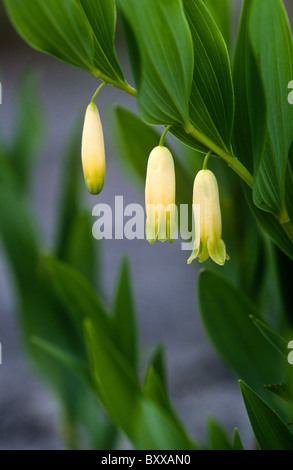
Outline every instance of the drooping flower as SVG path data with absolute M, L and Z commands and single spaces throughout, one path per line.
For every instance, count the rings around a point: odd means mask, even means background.
M 87 188 L 91 194 L 98 194 L 103 190 L 105 175 L 105 152 L 103 130 L 98 109 L 93 100 L 88 106 L 86 111 L 82 137 L 82 162 L 85 181 Z
M 225 261 L 230 258 L 226 253 L 226 247 L 224 242 L 221 237 L 222 233 L 221 211 L 220 207 L 218 185 L 215 175 L 208 169 L 199 170 L 194 182 L 193 193 L 193 208 L 195 224 L 195 238 L 194 249 L 188 261 L 189 265 L 194 259 L 199 258 L 200 263 L 211 257 L 214 262 L 220 265 L 224 265 Z
M 164 146 L 159 146 L 154 148 L 150 154 L 148 161 L 145 191 L 145 199 L 147 219 L 146 222 L 146 237 L 149 242 L 153 243 L 157 240 L 164 241 L 168 239 L 170 242 L 174 241 L 176 228 L 175 184 L 175 173 L 173 157 L 170 151 Z

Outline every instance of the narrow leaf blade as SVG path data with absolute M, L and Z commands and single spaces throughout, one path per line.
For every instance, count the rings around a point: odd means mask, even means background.
M 141 70 L 141 74 L 135 74 L 139 80 L 137 84 L 138 92 L 138 104 L 140 113 L 145 120 L 152 124 L 177 124 L 185 126 L 189 123 L 188 107 L 193 71 L 193 50 L 191 37 L 188 25 L 183 11 L 182 2 L 177 0 L 170 0 L 166 3 L 155 0 L 119 0 L 118 4 L 127 23 L 127 27 L 131 29 L 137 43 Z
M 247 385 L 244 382 L 240 381 L 240 387 L 248 415 L 256 438 L 259 446 L 261 450 L 293 450 L 293 435 L 288 427 L 274 410 Z
M 95 53 L 94 61 L 97 69 L 115 81 L 125 82 L 124 77 L 116 55 L 114 44 L 116 21 L 116 11 L 115 0 L 79 0 L 88 20 L 93 32 Z

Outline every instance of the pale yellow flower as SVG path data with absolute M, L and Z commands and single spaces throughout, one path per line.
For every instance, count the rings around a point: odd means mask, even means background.
M 222 230 L 221 211 L 220 207 L 218 186 L 216 178 L 212 172 L 206 169 L 199 171 L 194 181 L 193 196 L 193 208 L 195 223 L 195 238 L 194 249 L 188 261 L 189 264 L 197 257 L 201 263 L 211 257 L 214 262 L 220 265 L 224 265 L 225 261 L 229 258 L 226 252 L 225 244 L 222 239 Z
M 168 239 L 172 242 L 175 236 L 176 226 L 175 186 L 175 172 L 173 158 L 171 153 L 165 146 L 158 146 L 153 149 L 149 157 L 148 161 L 145 191 L 145 200 L 147 217 L 146 224 L 146 238 L 151 244 L 156 240 L 164 241 Z
M 98 109 L 94 102 L 91 102 L 88 106 L 86 111 L 83 130 L 82 141 L 82 162 L 85 181 L 87 188 L 91 194 L 99 194 L 103 188 L 105 176 L 105 152 L 103 130 Z

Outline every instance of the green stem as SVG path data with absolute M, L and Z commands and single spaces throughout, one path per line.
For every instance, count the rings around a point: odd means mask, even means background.
M 208 161 L 211 155 L 212 151 L 210 150 L 207 154 L 204 160 L 203 165 L 203 169 L 206 170 L 207 168 Z
M 159 144 L 159 146 L 162 146 L 160 147 L 164 146 L 165 140 L 166 135 L 172 126 L 170 125 L 168 125 L 165 129 L 161 137 Z
M 191 135 L 202 144 L 208 148 L 214 153 L 223 159 L 228 165 L 234 171 L 246 182 L 251 189 L 253 188 L 253 177 L 250 173 L 235 156 L 220 147 L 207 137 L 199 132 L 194 126 L 187 129 L 189 134 Z
M 106 83 L 120 89 L 125 92 L 131 95 L 132 96 L 137 97 L 137 90 L 129 85 L 129 84 L 123 81 L 115 80 L 112 79 L 98 70 L 95 70 L 92 72 L 95 77 L 100 79 L 104 81 Z
M 103 87 L 103 86 L 107 84 L 104 81 L 97 89 L 91 100 L 91 103 L 95 103 L 94 102 L 99 92 Z

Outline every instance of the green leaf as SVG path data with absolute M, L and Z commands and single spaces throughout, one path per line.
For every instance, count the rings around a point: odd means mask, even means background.
M 20 82 L 16 98 L 16 106 L 14 120 L 13 138 L 10 147 L 10 161 L 15 175 L 17 179 L 17 186 L 24 192 L 28 189 L 33 173 L 33 162 L 40 145 L 41 140 L 43 136 L 43 128 L 44 121 L 39 98 L 36 91 L 40 81 L 39 75 L 35 72 L 30 72 L 22 76 Z
M 244 448 L 240 437 L 239 432 L 237 428 L 236 427 L 234 431 L 233 442 L 233 450 L 244 450 Z
M 192 86 L 189 106 L 190 120 L 192 124 L 201 134 L 209 139 L 222 149 L 230 151 L 231 145 L 231 138 L 234 114 L 234 102 L 231 71 L 227 47 L 219 30 L 208 10 L 201 0 L 183 0 L 184 8 L 192 35 L 194 55 L 194 68 Z M 174 135 L 189 145 L 204 152 L 208 150 L 205 146 L 198 142 L 193 136 L 185 134 L 182 129 L 176 128 L 171 130 Z
M 96 68 L 108 77 L 115 81 L 125 82 L 124 77 L 117 58 L 114 46 L 114 42 L 116 22 L 116 13 L 115 0 L 79 0 L 80 3 L 86 15 L 94 35 L 94 41 L 95 55 L 94 60 Z
M 30 1 L 29 8 L 26 0 L 4 0 L 4 4 L 8 14 L 13 24 L 21 36 L 33 47 L 54 56 L 63 61 L 91 72 L 94 70 L 94 45 L 93 36 L 84 13 L 79 3 L 75 0 L 39 0 Z
M 251 319 L 255 325 L 263 335 L 281 355 L 285 360 L 287 360 L 288 350 L 288 341 L 287 341 L 270 327 L 263 322 L 258 318 L 251 316 Z
M 258 312 L 245 295 L 222 276 L 211 271 L 205 270 L 200 273 L 198 290 L 200 310 L 204 326 L 208 335 L 217 351 L 228 367 L 239 377 L 251 385 L 258 393 L 263 394 L 262 384 L 282 381 L 286 365 L 273 346 L 268 342 L 251 321 L 250 315 L 259 316 Z
M 293 147 L 291 147 L 289 154 L 289 159 L 287 171 L 286 182 L 286 204 L 290 220 L 293 220 Z
M 57 257 L 63 260 L 67 260 L 67 248 L 74 222 L 81 209 L 81 199 L 83 184 L 81 177 L 81 150 L 82 128 L 82 120 L 78 118 L 71 131 L 65 148 L 61 167 L 60 192 L 58 202 L 58 207 L 56 224 L 57 228 L 57 233 L 54 251 L 56 252 Z
M 119 0 L 118 4 L 127 25 L 127 29 L 131 28 L 131 35 L 135 37 L 139 53 L 141 70 L 140 75 L 136 74 L 138 93 L 138 105 L 140 113 L 145 120 L 152 124 L 178 124 L 184 126 L 188 125 L 189 120 L 188 111 L 188 104 L 191 87 L 193 68 L 193 56 L 192 41 L 188 25 L 185 17 L 181 0 L 170 0 L 166 2 L 159 2 L 155 0 Z
M 242 185 L 247 203 L 258 224 L 262 229 L 271 239 L 287 256 L 293 260 L 293 243 L 289 238 L 281 224 L 277 220 L 275 216 L 267 212 L 261 210 L 257 208 L 253 201 L 251 192 L 247 185 Z
M 293 435 L 288 427 L 274 410 L 247 385 L 244 382 L 240 381 L 240 386 L 246 408 L 256 439 L 261 450 L 293 450 Z
M 265 96 L 267 108 L 267 121 L 268 133 L 265 151 L 258 166 L 258 170 L 255 174 L 254 193 L 254 200 L 257 206 L 276 215 L 281 220 L 286 220 L 287 216 L 285 197 L 286 178 L 289 154 L 293 140 L 292 134 L 293 120 L 293 108 L 288 103 L 288 85 L 293 75 L 293 41 L 289 23 L 282 0 L 269 0 L 265 2 L 258 0 L 252 0 L 249 27 L 249 33 L 251 41 L 260 70 Z
M 208 429 L 209 445 L 209 449 L 212 450 L 232 450 L 232 444 L 225 430 L 224 429 L 217 420 L 213 417 L 209 417 L 207 421 Z
M 234 57 L 233 70 L 233 78 L 235 93 L 235 122 L 233 136 L 233 147 L 236 155 L 248 169 L 251 172 L 258 172 L 261 165 L 263 152 L 269 150 L 266 142 L 268 129 L 267 122 L 267 109 L 265 92 L 262 79 L 259 68 L 251 42 L 249 29 L 250 25 L 252 2 L 251 0 L 245 0 L 243 4 Z M 243 189 L 249 207 L 257 222 L 260 226 L 270 237 L 281 250 L 293 259 L 293 245 L 282 227 L 273 215 L 260 209 L 255 205 L 250 189 L 244 184 Z
M 94 448 L 99 448 L 104 444 L 111 449 L 113 445 L 113 439 L 108 434 L 109 424 L 99 412 L 99 404 L 89 388 L 63 363 L 55 356 L 40 348 L 29 340 L 33 337 L 37 337 L 48 343 L 58 350 L 66 351 L 67 359 L 73 357 L 80 361 L 85 361 L 87 356 L 81 328 L 77 328 L 78 320 L 76 322 L 59 300 L 45 274 L 43 266 L 39 261 L 40 242 L 35 229 L 32 216 L 26 205 L 25 200 L 4 181 L 4 174 L 0 172 L 0 211 L 1 215 L 0 234 L 6 257 L 15 281 L 14 287 L 16 305 L 18 309 L 20 324 L 20 331 L 25 350 L 42 379 L 53 391 L 59 401 L 61 417 L 66 423 L 65 444 L 71 448 L 82 442 L 78 440 L 82 431 L 82 441 Z M 111 427 L 111 436 L 115 436 Z
M 282 309 L 287 317 L 289 322 L 293 322 L 293 292 L 291 288 L 290 278 L 291 278 L 290 274 L 292 271 L 293 265 L 292 260 L 288 257 L 280 250 L 276 247 L 274 251 L 275 267 L 275 275 L 278 282 L 275 281 L 280 293 L 279 295 L 281 302 Z M 286 338 L 290 337 L 288 336 L 286 331 Z
M 267 134 L 266 115 L 267 111 L 262 81 L 258 65 L 256 61 L 254 52 L 252 48 L 249 33 L 249 24 L 251 9 L 251 0 L 245 0 L 243 3 L 234 56 L 233 67 L 233 78 L 235 94 L 235 117 L 233 139 L 233 144 L 237 156 L 252 173 L 258 165 L 265 148 L 265 142 Z
M 121 263 L 118 276 L 114 298 L 113 313 L 114 328 L 116 333 L 116 344 L 119 344 L 121 350 L 127 359 L 133 366 L 135 368 L 137 364 L 137 340 L 136 315 L 132 289 L 130 269 L 128 261 L 125 257 Z
M 282 383 L 278 384 L 272 384 L 264 385 L 265 389 L 272 393 L 273 393 L 289 403 L 293 404 L 293 390 L 292 386 L 291 386 L 286 383 Z
M 143 390 L 145 396 L 152 400 L 163 408 L 170 412 L 172 409 L 170 401 L 165 387 L 156 371 L 152 365 L 149 365 L 146 373 Z
M 143 391 L 133 368 L 111 339 L 96 325 L 90 320 L 85 320 L 85 331 L 92 373 L 96 384 L 98 395 L 106 410 L 115 422 L 126 434 L 136 448 L 142 450 L 147 449 L 151 450 L 168 449 L 194 449 L 195 445 L 190 439 L 182 426 L 172 413 L 152 401 L 143 395 Z
M 150 366 L 153 368 L 160 380 L 166 391 L 167 389 L 167 381 L 166 362 L 164 346 L 162 345 L 158 345 L 155 350 L 151 358 L 150 362 Z
M 101 288 L 99 281 L 100 281 L 99 276 L 101 272 L 100 264 L 101 260 L 101 250 L 99 250 L 100 245 L 92 236 L 92 214 L 86 211 L 77 215 L 72 224 L 72 228 L 68 242 L 66 253 L 66 260 L 69 264 L 83 275 L 97 290 L 98 293 Z
M 113 329 L 108 315 L 102 302 L 93 287 L 87 279 L 75 269 L 66 263 L 58 260 L 51 256 L 47 256 L 42 258 L 42 267 L 45 275 L 52 288 L 64 306 L 68 311 L 76 323 L 80 330 L 83 326 L 83 322 L 85 318 L 91 318 L 109 337 L 113 336 Z
M 130 437 L 131 435 L 132 419 L 138 398 L 141 394 L 141 388 L 133 368 L 128 362 L 106 333 L 96 325 L 89 319 L 86 319 L 84 325 L 85 334 L 93 377 L 96 385 L 98 395 L 105 408 L 115 423 Z
M 172 419 L 168 413 L 153 402 L 146 399 L 144 399 L 139 401 L 139 402 L 133 422 L 133 441 L 137 449 L 144 450 L 196 450 L 197 448 L 196 444 L 191 440 L 178 424 L 177 422 Z
M 229 49 L 231 48 L 232 36 L 233 12 L 234 6 L 231 0 L 221 0 L 221 3 L 217 0 L 204 0 L 205 5 L 206 5 L 218 26 Z
M 187 439 L 189 439 L 184 428 L 173 407 L 170 400 L 167 389 L 165 368 L 162 347 L 157 347 L 155 352 L 147 369 L 143 388 L 143 392 L 146 397 L 151 400 L 163 410 L 169 414 L 169 417 L 179 429 L 181 428 L 183 434 L 186 434 Z
M 36 337 L 32 337 L 31 340 L 32 343 L 54 358 L 62 363 L 84 381 L 88 388 L 92 388 L 93 386 L 89 369 L 86 362 L 75 356 L 71 353 L 58 346 L 47 341 L 41 338 Z
M 234 60 L 234 81 L 236 101 L 236 113 L 234 139 L 234 146 L 238 157 L 242 159 L 251 172 L 254 167 L 254 177 L 253 200 L 258 207 L 277 216 L 279 220 L 283 221 L 287 220 L 287 213 L 285 199 L 285 187 L 289 154 L 292 143 L 291 129 L 293 124 L 293 111 L 287 100 L 288 91 L 287 87 L 293 73 L 293 50 L 292 37 L 287 17 L 282 2 L 278 0 L 265 2 L 257 0 L 245 0 L 243 7 Z M 272 68 L 277 52 L 278 50 L 278 60 L 272 74 Z

